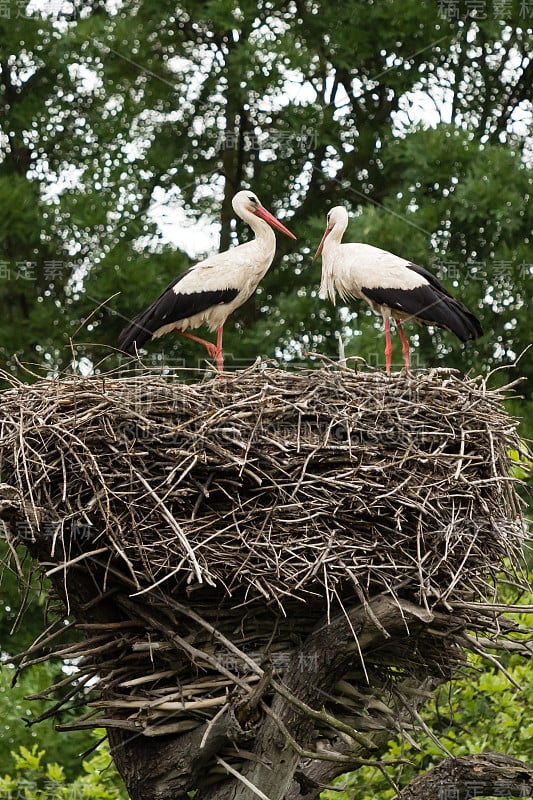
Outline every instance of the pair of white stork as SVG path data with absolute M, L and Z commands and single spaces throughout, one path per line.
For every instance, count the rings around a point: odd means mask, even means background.
M 242 305 L 254 292 L 271 265 L 275 253 L 276 241 L 272 226 L 292 238 L 297 238 L 264 207 L 252 191 L 239 191 L 232 200 L 234 212 L 253 229 L 255 239 L 203 260 L 177 277 L 157 299 L 122 331 L 119 338 L 119 347 L 127 353 L 134 354 L 150 339 L 175 331 L 205 346 L 220 373 L 223 369 L 222 339 L 224 323 L 233 311 Z M 441 327 L 453 332 L 462 342 L 480 337 L 483 331 L 478 320 L 462 303 L 454 298 L 430 272 L 394 254 L 366 244 L 341 244 L 348 222 L 348 213 L 344 207 L 336 206 L 328 213 L 326 229 L 314 258 L 322 254 L 322 274 L 320 297 L 336 302 L 336 291 L 344 302 L 353 298 L 365 300 L 384 319 L 386 343 L 385 351 L 386 371 L 390 375 L 392 355 L 390 319 L 394 319 L 402 344 L 403 359 L 406 370 L 410 368 L 409 345 L 402 327 L 402 320 L 414 320 L 422 324 Z M 216 345 L 191 334 L 187 330 L 197 328 L 205 323 L 211 332 L 217 330 Z

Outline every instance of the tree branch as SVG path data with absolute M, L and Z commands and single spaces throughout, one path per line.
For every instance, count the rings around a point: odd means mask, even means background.
M 426 800 L 431 797 L 440 800 L 468 800 L 475 797 L 500 796 L 511 797 L 533 797 L 533 769 L 520 761 L 500 753 L 487 752 L 470 756 L 446 759 L 432 769 L 415 779 L 396 796 L 393 800 Z

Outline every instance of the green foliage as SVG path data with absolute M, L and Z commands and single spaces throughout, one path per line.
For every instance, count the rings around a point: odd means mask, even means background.
M 89 733 L 79 732 L 60 733 L 55 730 L 55 723 L 70 721 L 72 717 L 66 711 L 54 719 L 47 719 L 34 725 L 30 725 L 33 719 L 49 710 L 51 704 L 43 699 L 27 700 L 28 696 L 38 695 L 64 676 L 61 664 L 44 663 L 25 670 L 18 678 L 16 683 L 12 686 L 15 670 L 4 665 L 0 670 L 0 739 L 2 743 L 0 750 L 0 774 L 9 771 L 11 761 L 10 752 L 24 746 L 28 751 L 37 746 L 45 746 L 49 758 L 60 762 L 68 779 L 77 775 L 80 769 L 80 755 L 91 746 L 91 737 Z
M 11 760 L 10 771 L 2 776 L 0 770 L 0 798 L 26 798 L 26 800 L 126 800 L 127 796 L 120 784 L 120 780 L 115 770 L 108 751 L 104 745 L 100 745 L 95 753 L 82 763 L 82 771 L 74 780 L 68 781 L 61 765 L 50 760 L 44 749 L 40 749 L 36 743 L 30 748 L 21 745 L 17 752 L 11 752 Z
M 521 450 L 512 449 L 509 454 L 512 462 L 511 473 L 513 477 L 519 480 L 526 480 L 531 474 L 533 466 L 533 462 L 528 451 L 525 442 L 521 442 Z
M 6 543 L 0 537 L 0 578 L 2 591 L 0 597 L 0 656 L 5 657 L 6 653 L 13 655 L 30 646 L 43 629 L 44 619 L 44 596 L 39 595 L 39 583 L 29 565 L 29 560 L 22 547 L 18 548 L 18 556 L 20 560 L 23 573 L 22 579 L 11 569 L 7 565 L 10 560 L 10 552 Z M 14 629 L 21 605 L 25 606 L 24 622 Z
M 11 763 L 10 751 L 15 751 L 21 746 L 31 750 L 37 744 L 46 743 L 46 750 L 49 758 L 60 762 L 69 780 L 77 775 L 81 767 L 80 755 L 91 746 L 91 735 L 87 732 L 56 732 L 55 724 L 72 721 L 72 712 L 64 711 L 59 715 L 34 724 L 34 720 L 50 710 L 50 702 L 39 697 L 47 688 L 65 677 L 64 669 L 73 669 L 73 664 L 65 665 L 59 662 L 38 664 L 24 670 L 15 677 L 17 671 L 9 662 L 9 658 L 30 647 L 48 624 L 45 607 L 47 596 L 47 589 L 31 570 L 23 547 L 18 547 L 18 556 L 24 574 L 20 584 L 16 574 L 5 566 L 1 576 L 0 617 L 0 742 L 0 774 L 9 771 Z M 6 565 L 9 561 L 9 552 L 5 542 L 0 541 L 0 560 Z M 78 714 L 85 701 L 81 691 L 79 696 L 72 698 L 71 704 L 76 705 Z M 38 697 L 29 702 L 29 696 Z M 72 631 L 67 635 L 72 641 Z

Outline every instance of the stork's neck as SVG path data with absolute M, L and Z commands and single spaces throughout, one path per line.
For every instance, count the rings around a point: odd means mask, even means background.
M 342 241 L 343 236 L 346 229 L 346 225 L 338 224 L 335 224 L 325 240 L 323 248 L 325 252 L 328 249 L 333 249 L 340 245 Z
M 325 239 L 322 252 L 322 267 L 321 284 L 319 294 L 322 299 L 328 297 L 335 305 L 336 301 L 335 258 L 337 249 L 340 245 L 346 226 L 341 224 L 335 224 Z
M 247 213 L 241 217 L 251 228 L 255 235 L 256 241 L 266 249 L 273 247 L 275 248 L 276 240 L 274 232 L 269 224 L 252 213 Z
M 238 214 L 252 229 L 256 237 L 250 239 L 245 243 L 238 246 L 237 248 L 242 255 L 246 254 L 247 273 L 251 274 L 255 274 L 259 280 L 266 272 L 272 263 L 276 248 L 276 238 L 274 232 L 268 223 L 251 213 Z

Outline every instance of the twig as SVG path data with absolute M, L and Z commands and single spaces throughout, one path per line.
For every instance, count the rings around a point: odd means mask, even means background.
M 216 762 L 223 766 L 225 770 L 236 778 L 248 788 L 252 791 L 253 794 L 263 800 L 270 800 L 258 787 L 254 786 L 251 782 L 219 756 L 216 756 Z

